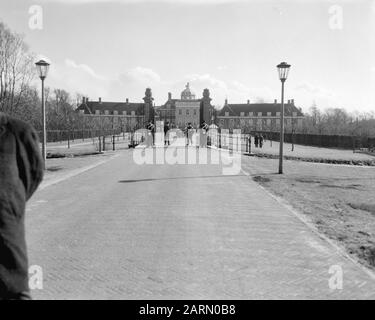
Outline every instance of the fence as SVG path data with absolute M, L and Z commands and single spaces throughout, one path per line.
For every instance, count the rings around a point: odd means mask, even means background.
M 103 130 L 90 130 L 85 129 L 81 130 L 47 130 L 47 143 L 54 142 L 69 141 L 92 139 L 100 136 L 104 136 L 117 135 L 121 133 L 121 129 L 111 130 L 113 129 Z M 43 133 L 42 131 L 38 131 L 40 141 L 42 141 Z
M 350 149 L 353 150 L 363 148 L 373 149 L 375 146 L 375 137 L 357 136 L 331 135 L 324 135 L 297 133 L 284 133 L 284 141 L 288 143 L 292 143 L 309 146 L 332 148 Z M 93 130 L 83 129 L 81 130 L 51 130 L 47 131 L 47 142 L 49 143 L 53 142 L 70 141 L 90 139 L 99 140 L 99 137 L 110 137 L 114 136 L 118 137 L 125 134 L 121 132 L 121 129 Z M 145 129 L 129 132 L 127 138 L 130 144 L 136 145 L 144 141 L 147 136 L 147 130 Z M 257 131 L 257 133 L 261 134 L 268 140 L 279 141 L 279 132 L 261 131 Z M 215 136 L 210 136 L 211 129 L 209 135 L 213 145 L 217 145 L 221 144 L 219 140 L 226 139 L 226 134 L 220 134 L 220 129 Z M 246 140 L 250 133 L 243 133 L 241 137 L 243 139 L 242 143 L 246 146 Z M 38 131 L 40 139 L 42 139 L 42 132 Z M 108 138 L 104 143 L 108 144 Z M 252 137 L 256 132 L 252 132 Z M 124 140 L 125 136 L 121 139 Z
M 284 142 L 310 146 L 331 148 L 335 148 L 353 150 L 363 148 L 373 149 L 375 146 L 375 137 L 362 136 L 330 135 L 309 134 L 301 133 L 284 133 Z M 280 134 L 279 132 L 265 131 L 255 131 L 250 133 L 253 137 L 255 133 L 261 134 L 268 140 L 279 141 Z M 248 133 L 244 134 L 242 135 L 248 135 Z

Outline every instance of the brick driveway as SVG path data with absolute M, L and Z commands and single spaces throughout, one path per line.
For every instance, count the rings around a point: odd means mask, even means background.
M 236 175 L 222 175 L 221 165 L 135 165 L 130 151 L 123 151 L 119 156 L 93 169 L 39 191 L 28 204 L 27 221 L 27 235 L 31 266 L 37 264 L 43 268 L 44 277 L 43 290 L 32 290 L 33 298 L 40 299 L 233 299 L 337 299 L 375 298 L 375 281 L 355 264 L 338 253 L 335 248 L 315 234 L 291 212 L 280 204 L 243 173 Z M 335 264 L 343 267 L 343 290 L 330 289 L 328 283 L 331 276 L 328 269 Z

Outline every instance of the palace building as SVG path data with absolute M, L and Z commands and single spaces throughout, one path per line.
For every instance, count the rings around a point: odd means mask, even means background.
M 243 129 L 244 132 L 255 131 L 277 131 L 280 127 L 280 115 L 281 105 L 275 98 L 274 103 L 252 103 L 248 100 L 246 104 L 229 104 L 227 99 L 225 102 L 225 106 L 218 112 L 216 119 L 216 123 L 220 128 L 231 129 Z M 284 103 L 284 122 L 286 130 L 297 130 L 302 127 L 302 123 L 304 116 L 300 108 L 297 108 L 294 104 L 294 98 Z
M 209 125 L 215 123 L 219 128 L 226 129 L 241 129 L 245 132 L 256 131 L 277 131 L 280 127 L 280 116 L 281 104 L 274 100 L 274 103 L 250 103 L 249 99 L 247 103 L 239 104 L 229 104 L 227 98 L 222 109 L 217 111 L 211 104 L 210 92 L 207 88 L 203 90 L 202 97 L 197 99 L 195 94 L 191 91 L 189 82 L 187 83 L 185 89 L 181 92 L 180 99 L 176 99 L 172 98 L 172 94 L 168 92 L 168 99 L 163 105 L 156 107 L 153 103 L 152 90 L 147 88 L 142 102 L 130 102 L 127 98 L 125 102 L 105 102 L 100 98 L 96 101 L 91 101 L 87 98 L 83 98 L 82 102 L 77 109 L 77 111 L 88 117 L 101 121 L 103 120 L 120 122 L 123 130 L 132 130 L 145 127 L 148 121 L 158 121 L 169 122 L 172 127 L 184 129 L 189 121 L 194 128 L 198 128 L 204 119 Z M 304 116 L 300 108 L 296 108 L 293 98 L 284 104 L 284 110 L 285 130 L 297 130 L 301 128 Z
M 86 116 L 94 118 L 94 120 L 98 120 L 100 118 L 104 118 L 107 120 L 111 120 L 111 118 L 115 118 L 116 120 L 120 120 L 125 130 L 133 130 L 139 128 L 144 128 L 146 124 L 149 120 L 154 120 L 154 110 L 152 92 L 150 88 L 147 88 L 142 102 L 136 103 L 130 102 L 127 98 L 125 102 L 105 102 L 100 98 L 96 101 L 89 101 L 89 98 L 85 97 L 82 99 L 82 103 L 78 106 L 77 111 Z
M 191 92 L 190 85 L 188 82 L 185 88 L 181 93 L 181 99 L 173 99 L 171 93 L 168 93 L 168 100 L 161 106 L 156 108 L 156 115 L 155 119 L 170 123 L 174 127 L 182 129 L 190 122 L 194 128 L 198 128 L 204 119 L 209 124 L 214 121 L 215 110 L 211 103 L 210 93 L 208 89 L 204 89 L 201 99 L 196 99 L 196 95 Z

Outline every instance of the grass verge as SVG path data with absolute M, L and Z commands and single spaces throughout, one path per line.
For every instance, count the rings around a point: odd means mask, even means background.
M 298 161 L 284 161 L 284 175 L 275 174 L 279 162 L 273 159 L 248 157 L 244 157 L 244 165 L 251 174 L 252 179 L 274 194 L 285 199 L 297 210 L 302 213 L 316 226 L 319 231 L 333 240 L 361 263 L 375 271 L 375 200 L 374 196 L 375 180 L 375 168 L 369 167 L 354 167 L 316 164 Z

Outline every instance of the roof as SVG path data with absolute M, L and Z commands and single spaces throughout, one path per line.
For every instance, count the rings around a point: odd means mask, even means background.
M 116 102 L 105 102 L 93 101 L 89 101 L 85 103 L 80 105 L 77 109 L 78 110 L 86 110 L 83 112 L 88 113 L 90 113 L 95 114 L 97 109 L 98 110 L 102 112 L 107 111 L 111 114 L 115 111 L 116 111 L 121 114 L 124 110 L 128 112 L 135 111 L 136 113 L 144 111 L 141 109 L 144 107 L 144 103 Z
M 270 111 L 272 116 L 276 116 L 276 112 L 280 112 L 281 107 L 281 103 L 247 103 L 243 104 L 227 104 L 218 112 L 218 116 L 225 116 L 225 112 L 229 112 L 229 116 L 240 116 L 242 111 L 247 117 L 250 111 L 256 114 L 262 112 L 263 117 L 268 115 L 266 114 Z M 300 109 L 296 107 L 293 103 L 285 103 L 284 106 L 284 111 L 286 116 L 292 116 L 292 112 L 297 112 L 297 116 L 304 116 Z

